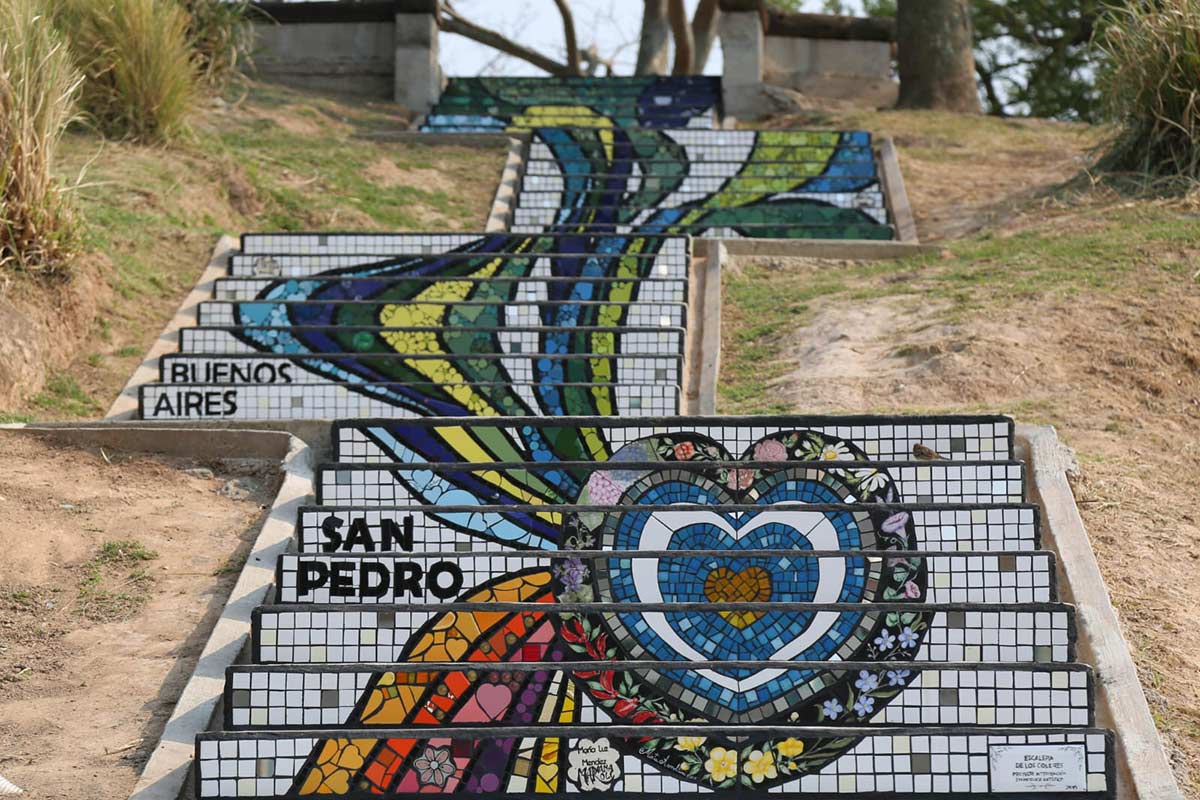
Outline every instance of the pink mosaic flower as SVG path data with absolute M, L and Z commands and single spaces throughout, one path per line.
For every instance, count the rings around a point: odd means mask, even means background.
M 772 439 L 767 439 L 756 443 L 753 453 L 753 461 L 783 461 L 787 460 L 787 449 L 782 442 Z

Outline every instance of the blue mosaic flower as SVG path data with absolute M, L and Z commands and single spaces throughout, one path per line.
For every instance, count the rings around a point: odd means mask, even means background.
M 874 691 L 879 685 L 879 677 L 875 674 L 864 670 L 859 672 L 859 677 L 854 684 L 860 691 L 865 692 Z
M 902 648 L 907 649 L 912 649 L 917 645 L 918 639 L 917 635 L 912 631 L 911 627 L 905 626 L 899 635 L 899 641 Z
M 830 699 L 823 702 L 823 714 L 826 719 L 836 719 L 845 708 L 837 699 Z
M 890 650 L 895 644 L 897 638 L 893 635 L 885 628 L 880 633 L 873 641 L 876 646 L 881 650 Z
M 904 684 L 911 673 L 909 670 L 888 670 L 887 675 L 889 686 L 896 686 Z
M 861 717 L 874 713 L 875 698 L 867 695 L 863 695 L 858 698 L 854 705 L 854 711 Z

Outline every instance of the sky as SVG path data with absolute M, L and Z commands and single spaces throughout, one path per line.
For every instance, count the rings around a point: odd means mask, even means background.
M 564 51 L 561 20 L 553 0 L 454 0 L 454 6 L 462 16 L 476 23 L 500 32 L 523 44 L 561 59 Z M 619 74 L 631 74 L 635 63 L 643 2 L 639 0 L 568 0 L 574 16 L 578 42 L 581 50 L 594 43 L 602 56 L 613 60 Z M 440 39 L 441 63 L 444 71 L 450 76 L 495 75 L 545 75 L 536 67 L 454 34 L 443 34 Z M 722 62 L 718 44 L 705 70 L 706 74 L 720 75 Z M 685 0 L 690 15 L 699 0 Z
M 502 33 L 518 42 L 561 58 L 563 54 L 562 21 L 552 0 L 454 0 L 454 6 L 465 18 Z M 642 0 L 568 0 L 574 15 L 578 41 L 581 49 L 595 43 L 601 55 L 614 61 L 619 74 L 631 74 L 635 64 L 643 4 Z M 450 76 L 495 75 L 545 75 L 540 70 L 518 59 L 499 54 L 494 50 L 454 34 L 443 34 L 440 39 L 441 61 L 444 71 Z M 722 57 L 719 39 L 703 72 L 712 75 L 721 75 Z M 818 10 L 820 0 L 807 0 L 804 10 Z M 685 0 L 690 16 L 700 0 Z M 859 5 L 853 0 L 851 6 Z

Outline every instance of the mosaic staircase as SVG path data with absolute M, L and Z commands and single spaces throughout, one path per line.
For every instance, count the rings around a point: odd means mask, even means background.
M 898 236 L 881 181 L 879 160 L 867 132 L 717 130 L 718 78 L 661 77 L 618 79 L 566 78 L 454 78 L 421 129 L 430 132 L 528 131 L 532 138 L 510 228 L 515 231 L 573 230 L 672 233 L 738 238 L 889 240 Z
M 1054 556 L 1040 547 L 1039 511 L 1026 502 L 1023 464 L 1012 460 L 1013 430 L 1006 418 L 792 418 L 365 420 L 334 425 L 334 462 L 319 466 L 317 505 L 299 510 L 293 551 L 279 560 L 274 601 L 253 614 L 252 663 L 229 669 L 224 696 L 224 730 L 200 736 L 196 751 L 196 794 L 200 798 L 300 796 L 401 797 L 442 792 L 476 796 L 639 796 L 649 793 L 797 796 L 1017 795 L 1113 797 L 1112 734 L 1094 727 L 1092 671 L 1076 661 L 1074 609 L 1057 601 Z M 934 450 L 946 459 L 911 461 L 913 448 Z
M 1055 556 L 1042 546 L 1039 511 L 1028 499 L 1025 466 L 1014 458 L 1013 423 L 1005 417 L 679 417 L 697 326 L 692 235 L 890 239 L 895 229 L 869 135 L 855 132 L 731 131 L 715 129 L 718 88 L 711 79 L 455 80 L 425 124 L 427 132 L 530 130 L 511 231 L 485 234 L 247 234 L 154 382 L 139 390 L 144 419 L 331 420 L 333 461 L 317 468 L 314 505 L 299 509 L 292 550 L 279 558 L 271 600 L 252 615 L 250 660 L 227 671 L 221 729 L 198 736 L 193 775 L 197 798 L 498 796 L 644 797 L 648 792 L 793 797 L 1040 796 L 1108 798 L 1115 796 L 1113 734 L 1095 725 L 1095 675 L 1076 659 L 1076 613 L 1058 597 Z
M 213 299 L 198 306 L 198 326 L 179 331 L 179 351 L 160 359 L 160 381 L 140 387 L 139 407 L 143 419 L 297 420 L 363 416 L 593 414 L 631 416 L 672 414 L 680 412 L 691 244 L 687 238 L 644 235 L 623 238 L 557 234 L 251 235 L 242 237 L 241 251 L 231 257 L 225 278 L 215 281 Z

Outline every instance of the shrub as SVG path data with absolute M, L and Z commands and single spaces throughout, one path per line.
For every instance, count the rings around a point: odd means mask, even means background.
M 253 45 L 253 28 L 249 15 L 249 0 L 181 0 L 190 18 L 189 32 L 197 52 L 203 80 L 208 86 L 219 89 L 225 85 L 238 71 L 240 63 L 248 57 Z
M 103 133 L 111 137 L 146 141 L 170 139 L 186 130 L 187 118 L 197 100 L 199 74 L 194 50 L 189 39 L 190 17 L 176 0 L 52 0 L 58 26 L 65 32 L 77 62 L 85 77 L 81 103 Z
M 1120 125 L 1119 132 L 1098 165 L 1106 171 L 1132 172 L 1154 177 L 1200 179 L 1200 0 L 1130 0 L 1127 4 L 1110 6 L 1095 40 L 1105 62 L 1098 79 L 1110 114 Z
M 72 214 L 51 175 L 55 154 L 63 130 L 73 117 L 80 78 L 60 37 L 44 18 L 42 0 L 0 0 L 0 193 L 0 265 L 44 273 L 64 270 L 69 262 L 74 229 Z

